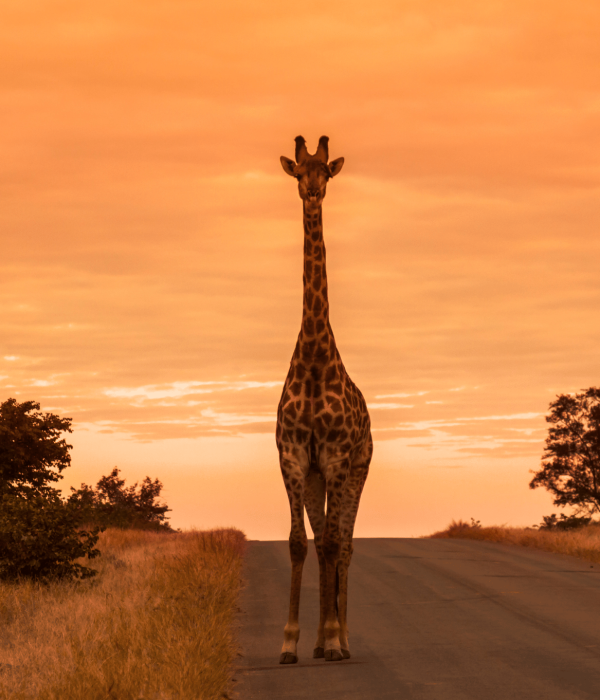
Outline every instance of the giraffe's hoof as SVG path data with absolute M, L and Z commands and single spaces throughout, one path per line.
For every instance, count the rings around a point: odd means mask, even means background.
M 325 656 L 325 652 L 324 647 L 315 647 L 313 651 L 313 658 L 324 658 Z
M 343 660 L 343 656 L 341 650 L 335 649 L 325 650 L 325 661 L 338 661 Z
M 292 664 L 297 663 L 298 659 L 297 655 L 293 653 L 289 652 L 281 652 L 279 663 L 282 664 Z
M 344 659 L 349 659 L 351 656 L 350 651 L 347 649 L 342 648 L 342 654 Z

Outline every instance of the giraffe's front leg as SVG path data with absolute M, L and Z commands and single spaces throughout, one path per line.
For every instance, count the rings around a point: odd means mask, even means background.
M 325 590 L 325 605 L 326 611 L 324 629 L 324 656 L 327 661 L 337 661 L 343 659 L 340 638 L 340 626 L 337 616 L 336 606 L 337 590 L 337 563 L 340 548 L 339 533 L 325 531 L 324 544 L 326 579 Z
M 307 551 L 307 541 L 306 532 L 301 533 L 295 532 L 293 528 L 289 541 L 292 566 L 290 605 L 288 621 L 284 629 L 284 641 L 280 657 L 280 664 L 296 663 L 298 661 L 297 646 L 300 634 L 299 621 L 299 607 L 302 572 L 303 566 Z
M 347 597 L 348 571 L 351 555 L 351 546 L 349 552 L 343 542 L 340 560 L 338 567 L 338 579 L 339 583 L 338 604 L 338 616 L 340 628 L 340 641 L 341 651 L 344 659 L 350 658 L 349 637 L 349 632 L 347 622 Z
M 341 526 L 341 551 L 338 566 L 339 593 L 338 604 L 338 615 L 340 626 L 340 642 L 344 658 L 350 658 L 350 651 L 349 647 L 347 617 L 348 583 L 348 573 L 353 551 L 353 533 L 361 495 L 368 472 L 369 461 L 364 462 L 360 461 L 352 464 L 351 473 L 347 481 L 342 507 Z
M 282 455 L 281 462 L 281 468 L 290 504 L 291 514 L 291 528 L 289 543 L 292 572 L 291 577 L 290 603 L 288 621 L 284 629 L 284 641 L 280 657 L 280 664 L 289 664 L 298 662 L 297 643 L 300 635 L 299 620 L 299 609 L 302 573 L 303 567 L 307 552 L 307 537 L 304 522 L 304 510 L 303 491 L 305 475 L 301 465 L 295 460 L 286 459 Z
M 315 535 L 315 543 L 319 565 L 319 584 L 320 612 L 317 639 L 313 651 L 313 658 L 324 658 L 325 654 L 325 625 L 327 608 L 326 605 L 326 563 L 321 540 L 322 534 L 317 545 L 317 538 Z
M 372 442 L 369 435 L 369 440 L 362 451 L 352 464 L 350 474 L 346 482 L 340 522 L 341 541 L 341 551 L 338 566 L 339 594 L 338 603 L 338 617 L 340 625 L 340 642 L 344 658 L 350 658 L 350 651 L 349 647 L 347 617 L 348 583 L 348 573 L 353 551 L 353 533 L 362 492 L 368 473 L 372 450 Z
M 337 576 L 338 564 L 340 557 L 341 542 L 340 523 L 345 483 L 349 472 L 349 460 L 344 460 L 333 464 L 328 465 L 326 474 L 327 506 L 326 523 L 323 538 L 323 549 L 325 561 L 326 578 L 325 593 L 325 659 L 329 661 L 337 661 L 344 659 L 340 638 L 340 625 L 338 620 L 337 609 L 338 580 Z
M 314 469 L 308 473 L 305 482 L 304 497 L 305 505 L 311 527 L 313 531 L 315 544 L 319 565 L 320 611 L 317 639 L 313 652 L 313 658 L 323 658 L 325 643 L 324 630 L 326 609 L 325 604 L 325 591 L 326 575 L 322 541 L 325 524 L 325 507 L 326 493 L 324 477 Z

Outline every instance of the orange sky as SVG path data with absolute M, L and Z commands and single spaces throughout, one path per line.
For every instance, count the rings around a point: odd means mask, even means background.
M 433 2 L 233 2 L 54 2 L 6 0 L 0 10 L 0 198 L 0 382 L 2 398 L 37 399 L 44 408 L 74 418 L 73 465 L 62 484 L 94 483 L 117 464 L 130 482 L 148 475 L 162 479 L 175 526 L 238 525 L 254 538 L 286 538 L 290 521 L 274 443 L 274 414 L 300 324 L 302 293 L 302 210 L 294 182 L 281 171 L 279 155 L 293 156 L 293 137 L 303 133 L 312 152 L 321 133 L 329 135 L 331 158 L 345 156 L 344 172 L 329 185 L 324 211 L 332 326 L 346 367 L 370 405 L 376 449 L 358 520 L 356 535 L 419 535 L 444 526 L 452 517 L 530 525 L 552 510 L 547 494 L 526 488 L 542 453 L 547 406 L 556 394 L 599 384 L 600 5 L 596 2 Z

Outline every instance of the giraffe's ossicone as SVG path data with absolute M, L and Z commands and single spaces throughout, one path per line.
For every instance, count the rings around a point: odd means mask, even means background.
M 329 307 L 322 219 L 322 205 L 328 180 L 339 173 L 345 161 L 342 157 L 328 163 L 328 137 L 322 136 L 315 155 L 308 154 L 304 138 L 296 137 L 295 161 L 281 156 L 283 170 L 298 181 L 299 194 L 303 202 L 304 239 L 303 307 L 301 328 L 278 407 L 276 439 L 282 473 L 291 508 L 290 551 L 292 570 L 289 618 L 285 630 L 280 663 L 296 663 L 299 632 L 298 619 L 302 570 L 307 551 L 307 537 L 304 524 L 304 507 L 307 512 L 314 535 L 320 570 L 320 619 L 313 657 L 334 661 L 350 657 L 347 620 L 347 580 L 352 551 L 352 537 L 361 494 L 367 476 L 373 448 L 369 416 L 364 398 L 345 370 L 329 322 Z

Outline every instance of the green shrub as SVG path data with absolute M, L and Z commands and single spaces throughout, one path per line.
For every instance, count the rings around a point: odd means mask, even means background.
M 585 527 L 593 523 L 592 517 L 571 515 L 571 517 L 561 513 L 559 516 L 555 513 L 548 516 L 543 516 L 543 522 L 538 526 L 540 530 L 560 530 L 564 531 L 573 530 Z
M 110 474 L 101 478 L 95 488 L 83 483 L 77 491 L 71 487 L 69 502 L 80 514 L 83 522 L 105 527 L 131 528 L 173 532 L 165 514 L 171 510 L 167 506 L 158 501 L 163 485 L 158 479 L 152 480 L 147 476 L 139 486 L 137 482 L 133 486 L 125 487 L 125 480 L 119 478 L 119 469 L 115 467 Z
M 61 579 L 84 579 L 95 575 L 96 571 L 73 561 L 81 557 L 94 558 L 100 554 L 100 550 L 94 548 L 99 536 L 99 527 L 90 532 L 79 530 L 80 516 L 72 506 L 63 502 L 56 492 L 48 491 L 43 495 L 30 495 L 26 498 L 13 495 L 0 495 L 0 578 L 11 579 L 25 577 L 41 581 Z

